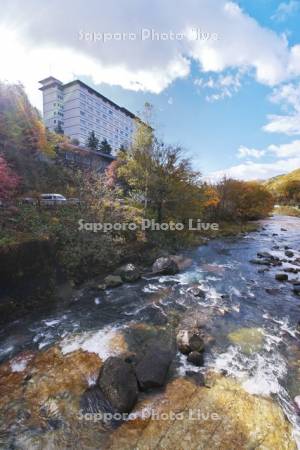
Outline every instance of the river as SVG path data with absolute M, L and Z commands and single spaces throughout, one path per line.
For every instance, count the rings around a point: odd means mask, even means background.
M 271 398 L 278 403 L 293 426 L 295 438 L 299 441 L 300 431 L 300 419 L 292 399 L 300 393 L 300 335 L 297 331 L 297 325 L 300 319 L 300 299 L 293 292 L 291 283 L 275 281 L 275 274 L 287 267 L 300 268 L 292 262 L 300 256 L 300 218 L 276 216 L 262 222 L 262 227 L 259 231 L 232 238 L 215 239 L 196 249 L 186 252 L 185 256 L 192 258 L 192 265 L 177 275 L 145 278 L 135 283 L 104 291 L 81 290 L 68 302 L 57 308 L 51 315 L 35 314 L 6 325 L 0 332 L 0 375 L 7 377 L 4 408 L 5 414 L 1 419 L 2 448 L 36 448 L 21 442 L 20 436 L 45 434 L 45 428 L 27 423 L 24 417 L 24 401 L 20 398 L 16 399 L 10 392 L 8 384 L 12 384 L 21 397 L 25 379 L 21 376 L 35 356 L 53 348 L 59 348 L 66 357 L 76 350 L 93 353 L 104 359 L 112 353 L 111 336 L 134 323 L 145 323 L 153 321 L 153 306 L 167 317 L 171 310 L 205 321 L 207 329 L 215 342 L 205 353 L 205 366 L 197 370 L 204 372 L 209 368 L 237 378 L 248 393 Z M 268 252 L 283 259 L 291 259 L 279 267 L 272 267 L 265 272 L 262 266 L 249 263 L 251 259 L 257 258 L 257 252 Z M 194 369 L 179 352 L 176 357 L 176 376 L 184 375 L 187 369 Z M 206 292 L 206 298 L 192 297 L 187 289 L 197 282 Z M 294 257 L 286 258 L 285 253 L 287 246 L 293 251 Z M 12 418 L 7 416 L 10 401 L 15 414 Z M 299 274 L 288 273 L 290 280 L 299 279 Z M 86 382 L 87 386 L 94 382 L 92 375 Z M 56 427 L 52 424 L 52 431 L 56 433 Z

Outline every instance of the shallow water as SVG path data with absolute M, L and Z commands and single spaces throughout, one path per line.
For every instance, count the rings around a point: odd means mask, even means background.
M 205 354 L 205 368 L 210 367 L 238 378 L 249 393 L 275 398 L 294 427 L 296 439 L 300 439 L 300 421 L 295 409 L 292 398 L 300 394 L 300 336 L 296 330 L 297 324 L 300 319 L 300 298 L 293 295 L 291 283 L 278 283 L 273 276 L 285 267 L 294 267 L 293 260 L 300 257 L 300 218 L 277 216 L 263 222 L 264 230 L 238 237 L 211 241 L 206 245 L 186 254 L 193 259 L 193 265 L 176 276 L 154 277 L 106 291 L 79 291 L 67 307 L 58 308 L 51 316 L 27 318 L 10 323 L 0 331 L 0 361 L 10 361 L 10 370 L 15 373 L 23 372 L 31 357 L 17 356 L 25 352 L 45 350 L 58 343 L 65 356 L 79 349 L 97 354 L 103 360 L 113 352 L 110 343 L 115 330 L 123 329 L 133 322 L 147 322 L 149 312 L 148 305 L 153 305 L 167 316 L 169 311 L 176 309 L 194 319 L 204 320 L 209 333 L 215 338 L 215 342 Z M 281 267 L 275 267 L 264 273 L 258 273 L 263 266 L 252 264 L 248 261 L 256 257 L 257 252 L 266 251 L 285 259 L 285 246 L 291 247 L 295 256 Z M 187 290 L 194 283 L 200 283 L 207 294 L 205 299 L 193 297 Z M 186 358 L 177 354 L 177 373 L 183 376 L 187 368 L 195 369 L 186 362 Z M 16 424 L 9 432 L 10 437 L 5 436 L 4 442 L 8 448 L 24 448 L 13 443 L 12 434 L 21 432 Z M 1 429 L 7 432 L 5 418 L 1 422 Z M 289 279 L 300 279 L 299 274 L 289 274 Z M 271 294 L 266 292 L 266 288 L 279 290 Z M 86 381 L 88 385 L 96 381 L 92 378 Z M 280 246 L 275 251 L 272 246 Z

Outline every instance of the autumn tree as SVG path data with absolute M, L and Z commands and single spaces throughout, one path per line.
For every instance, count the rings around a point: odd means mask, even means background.
M 7 162 L 3 156 L 0 156 L 0 199 L 2 200 L 6 200 L 11 198 L 14 194 L 19 184 L 20 180 L 20 179 L 15 173 L 8 165 Z

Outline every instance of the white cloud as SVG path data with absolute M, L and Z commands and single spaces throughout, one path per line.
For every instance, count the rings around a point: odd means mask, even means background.
M 298 11 L 299 9 L 299 1 L 293 0 L 288 1 L 290 2 L 284 2 L 280 3 L 276 10 L 274 14 L 271 18 L 276 21 L 278 22 L 282 22 L 284 21 L 294 13 Z
M 265 151 L 252 148 L 248 148 L 244 146 L 240 146 L 237 154 L 238 158 L 253 157 L 257 159 L 262 157 L 265 153 Z
M 287 159 L 281 159 L 271 163 L 259 163 L 247 161 L 246 163 L 234 166 L 227 169 L 222 170 L 214 172 L 210 174 L 206 178 L 211 180 L 216 181 L 220 179 L 225 176 L 245 180 L 262 180 L 295 170 L 295 169 L 300 167 L 300 155 L 299 157 Z
M 173 105 L 174 102 L 172 97 L 169 97 L 167 102 L 168 102 L 169 105 Z
M 190 71 L 190 64 L 193 59 L 199 66 L 200 72 L 215 72 L 220 73 L 226 70 L 247 70 L 261 83 L 273 86 L 300 73 L 300 64 L 297 57 L 300 51 L 300 46 L 289 48 L 286 38 L 270 30 L 259 25 L 257 21 L 249 16 L 234 2 L 225 0 L 191 0 L 175 3 L 171 0 L 152 0 L 151 9 L 147 0 L 128 0 L 125 9 L 122 0 L 112 0 L 104 4 L 96 0 L 90 0 L 87 6 L 79 0 L 53 0 L 49 3 L 36 0 L 26 0 L 26 8 L 22 0 L 2 0 L 0 26 L 2 35 L 0 52 L 1 64 L 1 77 L 11 79 L 19 78 L 24 83 L 32 98 L 36 99 L 37 86 L 35 80 L 51 74 L 65 81 L 75 77 L 86 76 L 96 83 L 104 82 L 130 89 L 159 93 L 178 78 L 186 77 Z M 79 39 L 79 31 L 85 31 L 127 33 L 131 32 L 139 34 L 142 28 L 152 28 L 157 32 L 182 32 L 189 36 L 192 29 L 199 28 L 204 31 L 218 34 L 218 39 L 196 40 L 136 40 L 112 40 L 105 43 L 97 41 L 93 42 Z M 225 77 L 217 80 L 222 90 L 215 96 L 230 96 L 239 87 L 237 82 Z M 16 37 L 10 42 L 6 29 Z
M 273 103 L 278 104 L 282 107 L 282 109 L 288 112 L 287 114 L 268 115 L 268 123 L 263 128 L 264 131 L 272 133 L 281 133 L 292 136 L 293 135 L 300 135 L 300 81 L 284 84 L 273 89 L 270 99 Z
M 241 86 L 242 71 L 238 71 L 238 72 L 234 74 L 230 73 L 211 76 L 207 79 L 203 78 L 196 78 L 194 81 L 194 85 L 202 89 L 210 89 L 214 91 L 212 94 L 206 95 L 206 100 L 210 102 L 221 100 L 232 97 L 234 93 L 238 92 Z
M 282 133 L 291 136 L 296 135 L 300 135 L 300 114 L 295 114 L 291 115 L 268 115 L 268 122 L 263 128 L 264 131 L 272 133 Z

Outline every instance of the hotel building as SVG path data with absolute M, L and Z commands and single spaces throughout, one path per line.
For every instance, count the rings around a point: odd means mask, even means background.
M 43 113 L 45 126 L 49 129 L 53 131 L 58 128 L 62 129 L 65 135 L 78 140 L 81 146 L 85 146 L 90 132 L 94 131 L 96 136 L 101 143 L 105 138 L 114 152 L 122 146 L 128 148 L 131 143 L 137 117 L 125 108 L 118 105 L 81 81 L 75 80 L 65 84 L 53 77 L 49 77 L 40 81 L 41 86 L 40 89 L 43 93 Z

